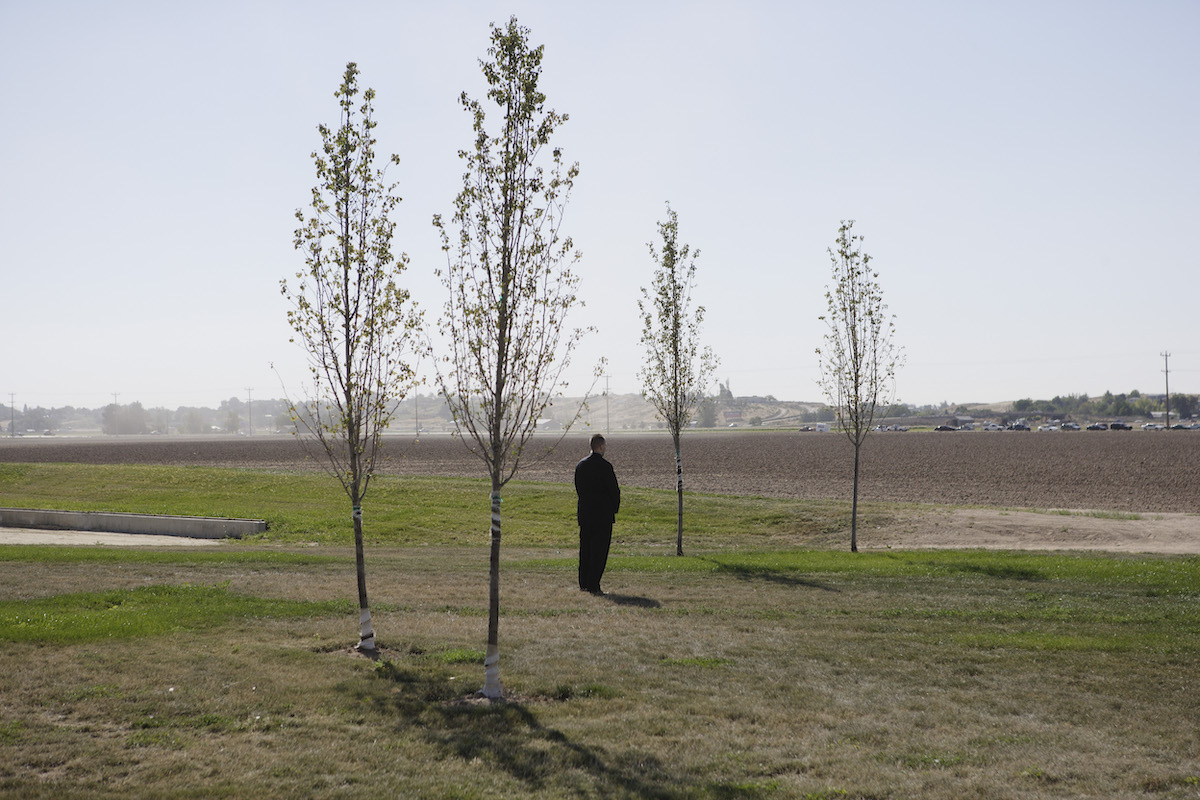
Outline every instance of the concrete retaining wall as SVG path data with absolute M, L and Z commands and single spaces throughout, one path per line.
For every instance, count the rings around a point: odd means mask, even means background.
M 240 538 L 265 531 L 268 524 L 262 520 L 193 517 L 162 515 L 0 508 L 0 527 L 99 532 L 171 535 L 195 538 Z

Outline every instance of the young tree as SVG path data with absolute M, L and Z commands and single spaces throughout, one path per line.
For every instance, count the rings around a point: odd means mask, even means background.
M 695 282 L 695 258 L 699 258 L 699 251 L 692 253 L 688 244 L 679 245 L 677 214 L 667 205 L 667 221 L 658 224 L 662 242 L 661 252 L 649 243 L 650 255 L 657 265 L 650 290 L 643 286 L 638 304 L 643 323 L 642 343 L 646 359 L 639 376 L 643 384 L 643 396 L 649 400 L 670 431 L 676 455 L 677 523 L 677 555 L 683 555 L 683 488 L 681 446 L 681 432 L 690 422 L 718 363 L 710 348 L 700 348 L 699 331 L 705 312 L 704 306 L 691 307 L 691 292 Z
M 295 282 L 281 281 L 281 292 L 289 301 L 288 321 L 294 333 L 292 337 L 307 353 L 312 389 L 303 401 L 289 404 L 297 433 L 308 432 L 300 441 L 323 452 L 325 465 L 347 493 L 352 509 L 360 619 L 360 650 L 376 649 L 367 595 L 363 548 L 362 505 L 381 455 L 381 433 L 387 427 L 391 410 L 413 385 L 414 372 L 405 360 L 420 335 L 421 315 L 397 281 L 407 265 L 407 255 L 392 255 L 394 225 L 389 216 L 400 199 L 394 192 L 396 184 L 384 184 L 385 170 L 375 168 L 373 103 L 374 91 L 368 87 L 358 105 L 358 67 L 349 62 L 336 96 L 340 107 L 340 123 L 336 130 L 319 125 L 323 150 L 312 154 L 317 176 L 308 213 L 298 209 L 294 246 L 305 255 L 306 269 L 295 274 Z
M 566 313 L 579 303 L 575 294 L 578 278 L 570 269 L 579 259 L 571 240 L 560 233 L 564 210 L 579 165 L 564 166 L 560 148 L 548 146 L 553 132 L 568 117 L 544 108 L 546 99 L 538 87 L 544 47 L 529 47 L 529 30 L 519 26 L 514 16 L 504 27 L 492 25 L 489 60 L 479 62 L 489 87 L 486 98 L 495 104 L 501 120 L 494 133 L 487 129 L 484 103 L 462 94 L 459 102 L 473 118 L 474 148 L 458 152 L 466 167 L 453 218 L 459 236 L 452 242 L 440 214 L 434 218 L 447 254 L 447 269 L 439 274 L 449 293 L 440 325 L 452 352 L 437 372 L 441 390 L 457 425 L 487 467 L 491 481 L 491 531 L 489 617 L 483 695 L 500 698 L 498 634 L 502 489 L 517 472 L 539 417 L 566 385 L 561 378 L 583 330 L 566 331 Z M 549 157 L 548 172 L 540 165 Z
M 816 350 L 821 366 L 820 384 L 836 414 L 837 423 L 854 447 L 853 490 L 851 529 L 851 551 L 857 552 L 857 513 L 861 446 L 872 428 L 877 411 L 890 405 L 895 400 L 895 372 L 903 356 L 893 342 L 894 316 L 888 316 L 877 274 L 869 268 L 871 257 L 859 249 L 862 237 L 852 232 L 854 221 L 842 221 L 836 242 L 837 251 L 831 250 L 833 288 L 826 287 L 827 313 L 820 317 L 828 326 L 824 347 Z

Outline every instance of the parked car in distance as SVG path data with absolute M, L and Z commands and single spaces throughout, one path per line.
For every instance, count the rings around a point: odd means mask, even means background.
M 1133 430 L 1132 426 L 1122 422 L 1118 421 L 1110 424 L 1109 426 L 1109 430 Z
M 952 426 L 946 425 L 939 425 L 934 428 L 934 431 L 957 431 L 958 429 Z
M 982 430 L 987 431 L 1001 431 L 1005 429 L 997 423 L 987 423 L 983 425 Z
M 1065 422 L 1060 426 L 1062 430 L 1067 430 L 1076 431 L 1081 430 L 1080 425 L 1074 422 Z
M 1145 423 L 1142 427 L 1143 430 L 1152 431 L 1150 430 L 1156 431 L 1165 429 L 1164 425 L 1157 423 Z
M 1022 423 L 1015 423 L 1008 426 L 1007 430 L 1014 431 L 1029 431 L 1031 430 L 1029 426 Z
M 1093 423 L 1088 425 L 1086 429 L 1093 431 L 1101 431 L 1108 430 L 1108 425 L 1104 423 Z

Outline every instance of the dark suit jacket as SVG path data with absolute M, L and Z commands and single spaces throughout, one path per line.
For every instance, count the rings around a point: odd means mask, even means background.
M 613 524 L 620 505 L 620 490 L 612 465 L 598 453 L 594 452 L 578 463 L 575 469 L 575 485 L 578 497 L 577 514 L 578 523 L 582 526 L 592 524 Z

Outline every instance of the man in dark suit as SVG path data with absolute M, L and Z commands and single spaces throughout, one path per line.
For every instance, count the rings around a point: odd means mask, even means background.
M 620 491 L 613 467 L 604 457 L 606 442 L 602 435 L 596 433 L 590 440 L 591 454 L 576 465 L 574 479 L 578 498 L 577 517 L 580 530 L 580 544 L 578 577 L 580 590 L 599 595 L 604 594 L 599 585 L 605 568 L 611 541 L 613 524 L 620 505 Z

